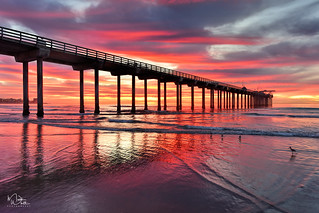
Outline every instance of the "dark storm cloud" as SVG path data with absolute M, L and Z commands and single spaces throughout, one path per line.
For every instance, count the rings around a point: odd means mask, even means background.
M 207 73 L 211 73 L 215 74 L 222 73 L 232 77 L 256 77 L 268 75 L 279 75 L 283 74 L 292 75 L 296 74 L 301 73 L 304 71 L 302 68 L 297 69 L 285 68 L 287 69 L 273 68 L 253 68 L 249 69 L 222 69 L 206 70 L 202 70 L 199 72 L 203 74 Z
M 285 60 L 287 58 L 305 61 L 315 61 L 319 60 L 319 41 L 296 41 L 294 42 L 282 42 L 275 44 L 268 45 L 262 48 L 256 50 L 250 51 L 243 51 L 233 52 L 229 53 L 224 56 L 225 60 L 235 60 L 240 61 L 251 60 L 268 59 L 277 58 L 277 63 L 282 63 L 281 58 Z
M 98 7 L 88 10 L 88 14 L 92 14 L 87 17 L 87 23 L 102 23 L 106 26 L 110 23 L 127 23 L 127 27 L 135 28 L 134 24 L 142 24 L 136 26 L 139 27 L 143 27 L 143 24 L 150 26 L 156 27 L 156 29 L 164 30 L 201 29 L 208 25 L 218 25 L 234 21 L 245 16 L 260 7 L 260 1 L 239 2 L 227 1 L 204 2 L 189 4 L 165 5 L 159 4 L 155 4 L 145 1 L 118 1 L 114 2 L 102 1 Z M 92 15 L 97 11 L 107 11 L 96 15 Z
M 293 34 L 302 35 L 314 35 L 318 33 L 319 33 L 319 19 L 316 19 L 315 18 L 308 20 L 304 20 L 293 24 L 288 28 L 288 32 L 289 32 Z
M 287 57 L 300 58 L 306 60 L 306 59 L 313 60 L 318 60 L 319 58 L 319 42 L 311 43 L 313 42 L 302 43 L 294 42 L 283 42 L 278 44 L 270 45 L 262 49 L 262 51 L 272 57 Z

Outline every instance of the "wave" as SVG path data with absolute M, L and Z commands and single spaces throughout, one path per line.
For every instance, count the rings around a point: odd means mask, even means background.
M 154 125 L 167 126 L 178 126 L 178 124 L 161 123 L 146 121 L 137 120 L 133 120 L 117 119 L 108 119 L 109 122 L 122 123 L 137 123 L 150 124 Z
M 292 137 L 319 138 L 319 133 L 315 132 L 281 131 L 259 130 L 255 130 L 243 128 L 214 127 L 197 126 L 185 125 L 181 125 L 176 128 L 165 129 L 161 128 L 137 128 L 121 127 L 93 126 L 71 125 L 70 124 L 61 122 L 61 123 L 48 122 L 39 120 L 21 120 L 20 122 L 27 122 L 40 125 L 44 125 L 57 127 L 68 128 L 95 130 L 110 131 L 114 132 L 118 131 L 131 132 L 136 132 L 159 133 L 164 133 L 187 134 L 214 134 L 237 135 L 246 135 L 269 136 Z M 8 122 L 14 122 L 13 120 Z
M 118 119 L 108 119 L 109 122 L 122 123 L 148 123 L 146 122 L 145 122 L 137 120 L 132 120 Z
M 184 125 L 165 123 L 161 123 L 137 120 L 117 119 L 107 119 L 111 124 L 112 122 L 119 123 L 139 123 L 155 125 L 153 129 L 151 126 L 133 127 L 123 125 L 123 127 L 114 127 L 105 125 L 105 126 L 86 125 L 86 126 L 80 125 L 84 123 L 89 124 L 95 124 L 99 122 L 98 120 L 104 120 L 108 118 L 102 117 L 100 118 L 95 118 L 92 120 L 49 119 L 43 119 L 39 120 L 35 119 L 23 119 L 19 120 L 15 118 L 9 119 L 0 119 L 0 122 L 9 123 L 31 123 L 41 125 L 45 125 L 66 128 L 86 129 L 93 130 L 116 131 L 137 132 L 160 133 L 190 134 L 214 134 L 237 135 L 245 135 L 268 136 L 291 137 L 319 138 L 319 132 L 308 131 L 301 129 L 273 130 L 269 130 L 251 129 L 242 127 L 238 128 L 234 127 L 218 127 L 206 126 Z M 159 126 L 170 127 L 172 128 L 160 128 Z
M 189 163 L 175 154 L 164 147 L 160 146 L 163 150 L 170 154 L 175 158 L 177 159 L 193 172 L 193 173 L 197 175 L 201 178 L 209 183 L 219 187 L 223 189 L 224 190 L 226 190 L 234 195 L 250 201 L 253 203 L 262 211 L 269 206 L 276 210 L 280 212 L 288 212 L 276 205 L 266 198 L 259 196 L 256 194 L 245 188 L 244 188 L 228 179 L 226 177 L 219 173 L 214 169 L 210 167 L 206 164 L 201 164 L 204 168 L 201 170 L 199 170 L 194 167 Z M 204 171 L 208 171 L 213 172 L 214 176 L 218 178 L 218 180 L 214 178 L 213 179 L 211 175 L 206 175 L 205 172 L 201 172 Z
M 271 136 L 292 137 L 302 137 L 315 138 L 319 138 L 319 134 L 318 132 L 314 132 L 295 130 L 290 129 L 285 131 L 269 130 L 258 130 L 243 128 L 220 127 L 216 127 L 198 126 L 185 125 L 184 128 L 189 129 L 194 129 L 210 131 L 214 134 L 223 134 L 244 135 L 250 135 Z
M 304 110 L 302 111 L 307 110 L 314 110 L 319 111 L 319 108 L 313 107 L 280 107 L 278 108 L 273 108 L 271 109 L 280 110 Z
M 174 130 L 170 129 L 168 133 L 184 133 L 183 130 L 189 130 L 185 133 L 194 134 L 222 134 L 245 135 L 250 135 L 271 136 L 294 137 L 302 137 L 315 138 L 319 138 L 319 133 L 315 132 L 304 131 L 289 129 L 285 131 L 267 130 L 259 130 L 243 128 L 223 127 L 196 126 L 190 125 L 183 125 L 173 124 L 161 123 L 149 122 L 137 120 L 110 119 L 109 118 L 109 122 L 128 123 L 141 123 L 158 125 L 165 126 L 173 126 L 178 128 Z M 145 131 L 153 129 L 147 128 Z M 158 129 L 158 131 L 163 131 L 162 129 Z M 184 129 L 182 130 L 176 130 L 178 129 Z
M 300 118 L 319 118 L 319 115 L 300 115 L 284 114 L 273 114 L 257 113 L 243 113 L 244 115 L 255 116 L 263 116 L 278 117 L 285 117 Z

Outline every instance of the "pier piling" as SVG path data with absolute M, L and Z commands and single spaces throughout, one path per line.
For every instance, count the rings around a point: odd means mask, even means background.
M 96 67 L 96 69 L 94 69 L 95 85 L 95 107 L 94 114 L 100 114 L 99 101 L 99 71 Z
M 28 62 L 23 62 L 23 114 L 24 116 L 28 116 L 30 114 L 29 107 L 29 98 L 28 81 Z
M 78 71 L 80 72 L 80 109 L 79 111 L 80 113 L 84 113 L 85 112 L 84 107 L 84 75 L 83 70 Z
M 131 113 L 135 114 L 134 113 L 136 112 L 135 99 L 135 88 L 136 90 L 135 85 L 135 76 L 133 73 L 132 78 L 132 104 Z
M 165 112 L 167 109 L 167 84 L 165 80 L 164 82 L 164 108 Z
M 147 79 L 144 79 L 144 110 L 148 110 L 147 95 Z
M 191 89 L 191 110 L 194 111 L 194 87 L 192 84 Z
M 156 110 L 161 111 L 161 83 L 159 78 L 158 80 L 158 87 L 157 85 L 158 93 L 158 109 Z
M 121 76 L 119 75 L 117 75 L 117 114 L 120 114 L 121 112 L 121 78 L 120 80 Z
M 44 116 L 43 101 L 43 58 L 37 58 L 37 115 L 38 117 L 42 117 Z
M 202 108 L 204 111 L 205 107 L 205 87 L 203 87 L 202 90 Z

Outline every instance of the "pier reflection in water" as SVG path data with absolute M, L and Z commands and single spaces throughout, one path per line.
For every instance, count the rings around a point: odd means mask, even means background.
M 274 183 L 282 180 L 282 176 L 286 175 L 288 180 L 293 177 L 298 178 L 293 171 L 284 168 L 288 160 L 282 153 L 281 146 L 290 139 L 274 138 L 270 143 L 265 136 L 257 141 L 255 136 L 222 135 L 203 134 L 143 133 L 123 131 L 107 131 L 99 129 L 66 128 L 49 126 L 39 121 L 39 125 L 35 122 L 13 123 L 9 125 L 1 124 L 1 135 L 4 141 L 0 145 L 1 150 L 0 163 L 0 198 L 15 193 L 28 199 L 32 206 L 29 212 L 52 211 L 79 212 L 95 211 L 100 212 L 123 212 L 152 211 L 158 209 L 170 211 L 199 212 L 234 210 L 258 211 L 273 207 L 268 199 L 272 196 L 274 200 L 284 200 L 295 188 L 287 188 L 284 183 L 274 187 Z M 265 181 L 256 181 L 264 179 L 264 168 L 270 173 L 277 174 Z M 6 202 L 3 198 L 0 202 L 0 210 L 9 211 L 5 208 Z M 272 150 L 278 150 L 281 154 L 271 154 Z M 283 191 L 278 196 L 273 191 Z M 16 136 L 17 131 L 22 134 Z

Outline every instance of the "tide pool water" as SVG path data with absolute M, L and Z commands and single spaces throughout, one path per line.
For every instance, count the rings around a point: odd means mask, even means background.
M 252 109 L 203 111 L 198 109 L 193 112 L 185 110 L 180 112 L 168 111 L 161 112 L 151 111 L 138 111 L 136 115 L 129 114 L 129 107 L 125 108 L 121 115 L 116 115 L 114 106 L 101 106 L 101 115 L 95 115 L 88 109 L 85 114 L 79 114 L 77 106 L 45 106 L 45 118 L 36 118 L 35 107 L 31 106 L 31 115 L 26 118 L 21 115 L 22 109 L 20 105 L 0 105 L 0 212 L 187 212 L 319 212 L 319 108 L 309 107 L 281 107 Z M 23 199 L 27 205 L 15 205 L 9 203 L 16 195 Z M 293 156 L 289 146 L 297 150 Z

